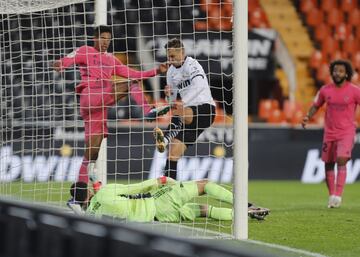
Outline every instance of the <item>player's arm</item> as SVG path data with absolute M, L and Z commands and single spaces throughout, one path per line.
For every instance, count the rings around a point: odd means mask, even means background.
M 152 69 L 147 71 L 140 71 L 133 69 L 132 69 L 127 66 L 123 64 L 117 59 L 114 56 L 115 60 L 115 66 L 114 75 L 116 75 L 127 78 L 132 79 L 144 79 L 156 76 L 158 74 L 166 72 L 167 68 L 167 64 L 162 64 L 157 68 Z
M 307 124 L 312 117 L 313 117 L 320 107 L 324 104 L 325 100 L 324 99 L 323 92 L 324 91 L 320 90 L 315 97 L 314 103 L 313 104 L 310 108 L 308 112 L 304 117 L 301 124 L 303 125 L 301 126 L 305 129 Z
M 86 47 L 84 46 L 77 49 L 70 53 L 66 56 L 60 59 L 55 61 L 53 64 L 53 69 L 58 72 L 59 72 L 75 64 L 79 64 L 83 62 L 86 55 Z
M 118 194 L 125 194 L 129 195 L 142 193 L 146 193 L 158 188 L 163 185 L 167 184 L 171 184 L 172 182 L 171 178 L 165 177 L 164 176 L 156 179 L 151 179 L 138 183 L 126 185 L 120 185 L 122 186 L 116 188 L 117 195 Z

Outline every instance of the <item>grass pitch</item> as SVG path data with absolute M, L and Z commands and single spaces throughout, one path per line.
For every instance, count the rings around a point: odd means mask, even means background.
M 249 220 L 249 239 L 298 249 L 333 257 L 351 257 L 360 256 L 360 183 L 346 185 L 341 208 L 337 209 L 327 209 L 327 194 L 325 184 L 302 184 L 298 182 L 288 181 L 250 181 L 249 186 L 249 200 L 260 206 L 271 208 L 271 213 L 265 221 Z M 48 202 L 62 206 L 69 197 L 68 189 L 71 183 L 50 183 L 32 183 L 28 184 L 22 183 L 0 184 L 0 195 L 8 194 L 15 195 L 23 200 Z M 193 223 L 183 223 L 183 225 L 225 233 L 232 234 L 232 226 L 230 222 L 224 222 L 202 219 L 198 219 Z M 229 206 L 206 197 L 200 197 L 197 201 L 216 205 Z M 288 252 L 280 256 L 307 256 L 306 254 Z

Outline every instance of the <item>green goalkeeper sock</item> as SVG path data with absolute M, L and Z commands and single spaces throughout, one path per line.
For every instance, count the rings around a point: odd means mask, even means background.
M 227 221 L 232 220 L 232 209 L 228 208 L 220 208 L 212 206 L 209 205 L 208 207 L 207 216 L 214 219 L 219 220 L 225 220 Z
M 208 182 L 205 186 L 204 190 L 205 192 L 205 193 L 214 198 L 228 203 L 231 204 L 233 203 L 233 193 L 226 189 L 221 186 L 217 185 L 217 184 L 212 182 Z

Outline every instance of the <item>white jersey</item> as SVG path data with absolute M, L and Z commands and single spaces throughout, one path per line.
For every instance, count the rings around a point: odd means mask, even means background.
M 172 65 L 169 68 L 167 72 L 167 83 L 171 88 L 172 94 L 169 101 L 173 101 L 176 99 L 177 93 L 179 93 L 183 102 L 185 107 L 190 106 L 195 106 L 205 104 L 216 105 L 212 97 L 207 77 L 202 67 L 198 62 L 198 61 L 190 57 L 186 57 L 185 61 L 181 67 L 177 68 Z

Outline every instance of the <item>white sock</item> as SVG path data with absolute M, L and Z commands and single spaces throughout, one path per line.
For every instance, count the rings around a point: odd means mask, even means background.
M 88 165 L 87 169 L 89 177 L 91 181 L 95 181 L 97 180 L 96 177 L 95 166 L 96 162 L 95 161 L 91 161 Z

